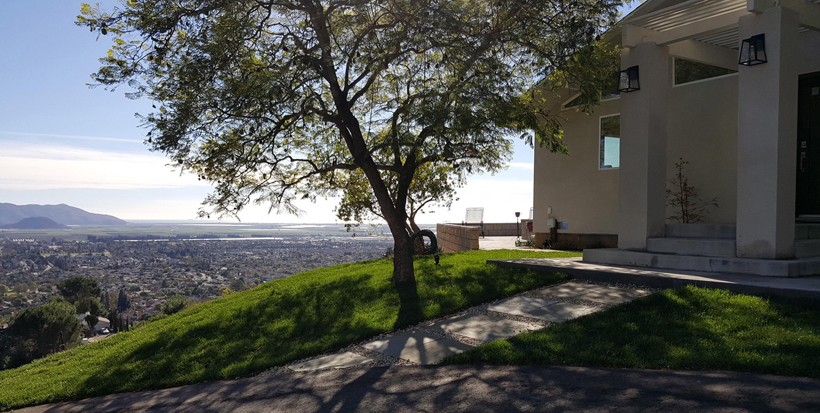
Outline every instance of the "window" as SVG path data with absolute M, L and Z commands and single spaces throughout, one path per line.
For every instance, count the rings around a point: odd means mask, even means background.
M 562 110 L 565 110 L 569 108 L 581 106 L 581 94 L 579 94 L 574 97 L 562 105 Z
M 679 58 L 674 58 L 674 84 L 679 85 L 719 77 L 725 76 L 737 73 L 737 71 L 702 63 Z
M 610 83 L 600 92 L 600 101 L 605 101 L 620 98 L 620 93 L 618 89 L 620 72 L 615 72 L 612 77 Z M 581 106 L 582 102 L 581 94 L 579 93 L 573 96 L 570 100 L 566 101 L 562 106 L 562 111 L 573 107 L 577 107 Z
M 600 118 L 600 147 L 599 168 L 603 169 L 618 168 L 620 155 L 620 114 L 616 115 L 606 116 Z

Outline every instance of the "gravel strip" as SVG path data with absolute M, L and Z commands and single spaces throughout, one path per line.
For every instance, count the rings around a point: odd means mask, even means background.
M 488 310 L 486 314 L 493 316 L 521 322 L 536 326 L 540 328 L 548 327 L 553 324 L 555 324 L 541 319 L 518 315 L 516 315 Z

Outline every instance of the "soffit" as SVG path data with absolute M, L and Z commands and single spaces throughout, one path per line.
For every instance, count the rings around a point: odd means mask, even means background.
M 687 25 L 725 14 L 746 10 L 747 6 L 747 0 L 690 0 L 676 5 L 635 17 L 624 19 L 621 24 L 633 25 L 660 32 L 671 30 Z
M 677 4 L 637 15 L 633 13 L 620 22 L 618 26 L 631 25 L 660 32 L 664 32 L 723 15 L 747 10 L 747 0 L 688 0 Z M 739 49 L 739 37 L 737 26 L 718 32 L 711 32 L 691 39 L 718 46 L 733 49 Z M 811 3 L 820 5 L 820 0 L 804 0 Z M 809 30 L 805 27 L 801 27 L 801 33 Z

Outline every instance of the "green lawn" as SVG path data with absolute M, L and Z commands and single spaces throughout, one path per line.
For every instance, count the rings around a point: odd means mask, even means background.
M 820 302 L 815 300 L 770 299 L 694 287 L 684 287 L 659 293 L 614 308 L 544 329 L 488 344 L 445 360 L 449 364 L 565 365 L 630 368 L 744 371 L 796 376 L 820 377 Z
M 199 305 L 131 332 L 119 334 L 109 339 L 50 356 L 17 369 L 0 372 L 0 410 L 120 392 L 166 387 L 209 380 L 239 377 L 347 345 L 424 318 L 433 318 L 475 305 L 555 282 L 564 276 L 501 268 L 484 263 L 488 259 L 580 256 L 574 253 L 555 253 L 504 250 L 500 251 L 476 251 L 442 256 L 440 267 L 436 267 L 429 256 L 416 260 L 417 293 L 410 291 L 400 295 L 391 281 L 392 263 L 388 259 L 323 268 L 267 283 L 257 288 Z

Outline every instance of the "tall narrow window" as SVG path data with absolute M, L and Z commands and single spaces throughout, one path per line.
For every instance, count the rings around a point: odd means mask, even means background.
M 600 151 L 599 168 L 603 169 L 618 168 L 620 157 L 620 115 L 612 115 L 600 118 Z

